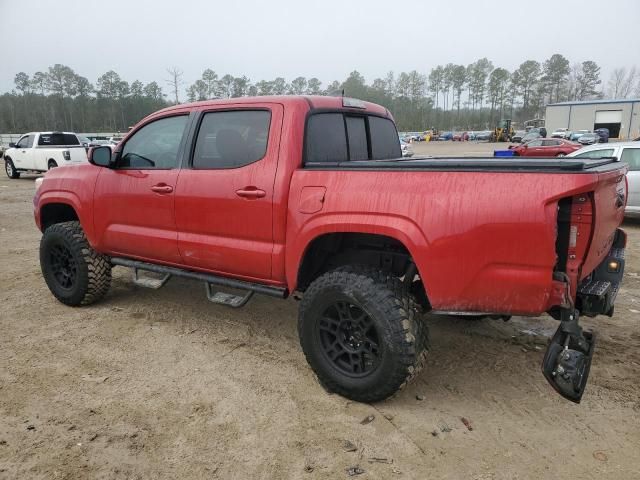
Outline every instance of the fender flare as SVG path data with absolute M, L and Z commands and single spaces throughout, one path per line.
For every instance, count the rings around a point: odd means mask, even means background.
M 285 270 L 287 285 L 290 292 L 296 289 L 299 272 L 304 257 L 313 241 L 325 234 L 338 233 L 357 233 L 379 235 L 388 237 L 398 241 L 405 247 L 415 261 L 417 254 L 428 246 L 429 242 L 425 234 L 414 221 L 406 217 L 371 213 L 343 214 L 315 215 L 294 234 L 290 233 L 287 236 Z M 420 266 L 416 260 L 416 265 L 420 274 Z

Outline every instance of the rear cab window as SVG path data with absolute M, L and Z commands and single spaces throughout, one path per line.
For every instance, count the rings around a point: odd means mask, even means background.
M 54 133 L 40 134 L 38 141 L 38 146 L 76 146 L 81 144 L 75 134 L 63 133 L 58 133 Z
M 307 123 L 305 138 L 305 163 L 331 163 L 364 160 L 382 160 L 400 158 L 402 155 L 397 130 L 394 123 L 390 119 L 369 114 L 353 114 L 349 112 L 329 112 L 327 113 L 315 113 L 310 116 Z

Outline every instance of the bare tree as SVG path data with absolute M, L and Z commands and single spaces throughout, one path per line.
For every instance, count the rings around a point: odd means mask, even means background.
M 174 94 L 176 104 L 180 103 L 179 98 L 179 92 L 180 88 L 184 83 L 182 79 L 183 71 L 176 67 L 166 70 L 171 77 L 165 81 L 171 88 Z
M 631 94 L 635 85 L 636 81 L 640 76 L 640 71 L 639 73 L 634 65 L 628 72 L 627 76 L 624 78 L 620 87 L 620 98 L 628 98 Z

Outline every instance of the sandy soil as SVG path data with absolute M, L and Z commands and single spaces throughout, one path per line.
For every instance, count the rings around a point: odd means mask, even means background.
M 417 381 L 393 399 L 374 405 L 358 404 L 325 392 L 316 382 L 299 347 L 296 330 L 297 303 L 256 296 L 244 310 L 233 310 L 207 302 L 201 284 L 173 278 L 163 290 L 153 291 L 133 287 L 129 271 L 117 267 L 113 287 L 106 300 L 90 308 L 72 309 L 56 302 L 43 283 L 38 264 L 39 235 L 32 218 L 33 177 L 12 181 L 3 176 L 0 183 L 0 479 L 147 479 L 348 478 L 348 468 L 358 466 L 365 472 L 357 478 L 533 479 L 548 478 L 640 478 L 640 235 L 640 225 L 627 225 L 630 238 L 626 276 L 614 316 L 583 321 L 598 332 L 599 340 L 589 386 L 581 405 L 573 405 L 556 395 L 541 376 L 540 366 L 545 346 L 557 323 L 549 318 L 469 321 L 431 317 L 432 345 L 429 362 Z M 456 146 L 445 146 L 463 154 L 471 145 Z M 369 424 L 360 424 L 367 416 L 375 416 Z

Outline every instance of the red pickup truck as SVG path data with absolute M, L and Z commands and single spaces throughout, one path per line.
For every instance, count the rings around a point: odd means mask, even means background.
M 102 298 L 109 290 L 112 266 L 132 267 L 136 284 L 159 288 L 173 275 L 203 281 L 209 300 L 233 307 L 243 306 L 254 292 L 284 298 L 291 294 L 301 299 L 298 326 L 303 352 L 324 387 L 358 401 L 378 401 L 393 394 L 421 369 L 429 345 L 424 311 L 505 316 L 548 313 L 561 322 L 544 359 L 543 373 L 558 393 L 578 403 L 586 384 L 594 346 L 594 335 L 578 326 L 579 315 L 611 314 L 623 271 L 626 236 L 620 228 L 627 194 L 624 164 L 607 159 L 402 159 L 397 131 L 389 111 L 380 106 L 347 98 L 289 96 L 217 100 L 174 106 L 152 114 L 137 124 L 115 150 L 99 146 L 90 151 L 89 164 L 48 171 L 34 198 L 35 221 L 42 232 L 40 259 L 44 279 L 55 297 L 69 306 L 87 305 Z M 237 294 L 219 291 L 220 286 L 240 290 Z

